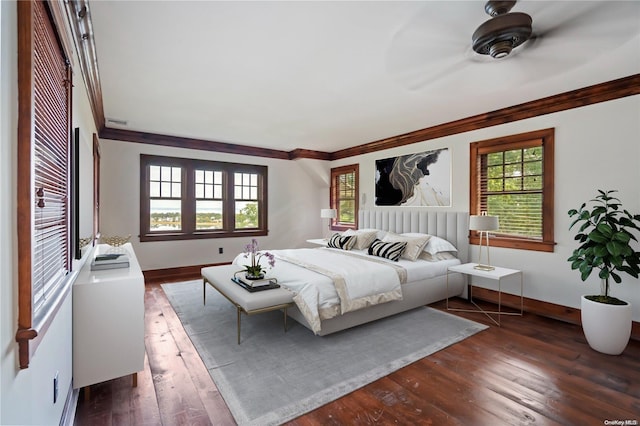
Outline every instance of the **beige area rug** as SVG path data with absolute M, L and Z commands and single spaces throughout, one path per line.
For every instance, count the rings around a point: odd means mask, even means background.
M 289 320 L 289 330 L 284 333 L 282 312 L 274 312 L 242 317 L 242 343 L 238 345 L 236 339 L 236 310 L 232 304 L 211 287 L 207 285 L 207 305 L 202 303 L 202 281 L 190 281 L 162 286 L 184 327 L 239 425 L 277 425 L 292 419 L 332 401 L 407 365 L 487 328 L 481 324 L 430 308 L 420 308 L 324 337 L 315 336 L 311 331 L 293 320 Z

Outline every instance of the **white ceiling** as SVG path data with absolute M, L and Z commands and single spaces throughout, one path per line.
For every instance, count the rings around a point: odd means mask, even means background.
M 94 1 L 90 3 L 107 127 L 210 140 L 289 151 L 298 148 L 331 152 L 607 81 L 640 73 L 640 1 L 519 1 L 511 11 L 531 14 L 535 37 L 504 59 L 494 60 L 471 52 L 471 34 L 488 16 L 481 1 L 270 2 L 172 1 Z M 127 120 L 126 126 L 109 123 L 108 119 Z

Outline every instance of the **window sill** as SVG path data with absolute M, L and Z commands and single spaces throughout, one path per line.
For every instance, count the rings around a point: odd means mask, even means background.
M 203 232 L 190 234 L 174 233 L 159 233 L 140 235 L 140 242 L 166 241 L 183 240 L 209 239 L 224 238 L 246 237 L 261 236 L 267 236 L 269 231 L 263 230 L 258 230 L 252 229 L 252 230 L 228 232 L 229 231 Z
M 554 242 L 526 239 L 509 238 L 493 236 L 489 238 L 489 243 L 491 247 L 498 247 L 525 250 L 547 252 L 553 252 L 556 243 Z M 480 245 L 480 237 L 473 236 L 469 238 L 469 243 L 472 245 Z

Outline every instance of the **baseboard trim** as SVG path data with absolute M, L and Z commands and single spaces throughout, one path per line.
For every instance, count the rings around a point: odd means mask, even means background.
M 62 416 L 59 423 L 59 426 L 70 426 L 74 425 L 78 399 L 79 389 L 73 389 L 73 384 L 71 381 L 67 394 L 67 398 L 66 398 Z
M 159 269 L 143 271 L 144 279 L 146 284 L 156 284 L 181 281 L 192 280 L 201 278 L 201 269 L 205 267 L 216 266 L 230 264 L 230 262 L 222 262 L 224 263 L 207 264 L 170 268 Z
M 543 301 L 528 298 L 524 297 L 524 311 L 527 312 L 573 324 L 581 325 L 581 314 L 580 309 L 572 308 Z M 498 300 L 498 291 L 474 286 L 473 291 L 474 299 L 478 299 L 497 304 Z M 520 296 L 501 292 L 501 299 L 502 305 L 511 308 L 520 309 Z M 640 323 L 633 321 L 632 326 L 631 339 L 640 341 Z

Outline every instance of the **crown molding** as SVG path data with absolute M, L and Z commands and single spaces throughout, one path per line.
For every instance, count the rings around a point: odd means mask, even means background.
M 466 118 L 407 133 L 333 152 L 331 160 L 335 160 L 397 147 L 498 125 L 575 108 L 625 97 L 640 94 L 640 74 L 636 74 L 627 77 L 551 96 L 537 100 Z
M 200 139 L 174 136 L 112 128 L 104 127 L 99 132 L 100 138 L 153 145 L 165 146 L 219 152 L 234 154 L 263 157 L 290 160 L 290 153 L 286 151 L 220 142 Z

